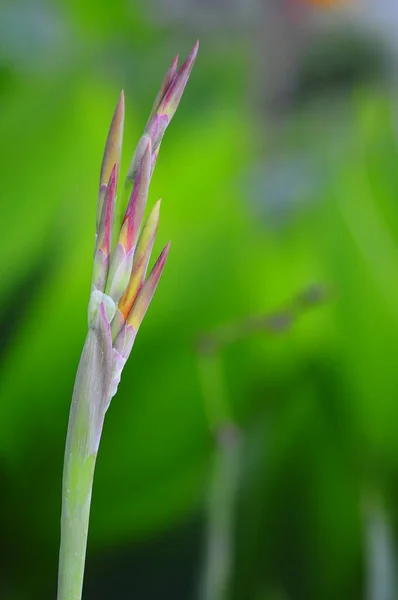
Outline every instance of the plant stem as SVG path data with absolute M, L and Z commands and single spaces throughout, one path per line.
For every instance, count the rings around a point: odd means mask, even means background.
M 242 442 L 240 434 L 233 424 L 228 424 L 218 431 L 217 448 L 213 458 L 212 471 L 207 504 L 206 550 L 204 563 L 201 596 L 201 600 L 226 600 L 228 596 L 228 589 L 231 582 L 234 554 L 234 532 L 236 505 L 239 481 L 242 447 Z
M 206 505 L 206 537 L 204 559 L 202 569 L 200 596 L 200 600 L 227 600 L 231 578 L 234 554 L 234 533 L 236 502 L 238 489 L 242 447 L 241 435 L 231 416 L 231 410 L 222 362 L 218 346 L 201 346 L 202 352 L 198 352 L 198 367 L 205 411 L 210 429 L 215 437 L 215 445 L 212 460 L 208 495 Z
M 81 600 L 82 591 L 89 520 L 91 498 L 95 461 L 95 455 L 79 465 L 80 460 L 72 451 L 66 459 L 65 464 L 63 483 L 63 502 L 61 522 L 61 543 L 59 565 L 58 600 Z M 75 442 L 71 442 L 72 447 Z M 69 446 L 67 442 L 67 452 Z
M 80 361 L 73 393 L 68 429 L 64 463 L 61 526 L 61 536 L 58 583 L 58 600 L 80 600 L 82 592 L 91 498 L 95 465 L 106 407 L 110 364 L 110 357 L 104 348 L 101 329 L 90 328 Z

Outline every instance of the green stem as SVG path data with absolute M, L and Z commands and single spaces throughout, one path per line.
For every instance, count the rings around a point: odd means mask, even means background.
M 109 387 L 110 358 L 103 343 L 101 331 L 90 328 L 82 354 L 76 379 L 71 406 L 65 452 L 62 493 L 61 537 L 58 584 L 58 600 L 81 600 L 82 592 L 91 499 L 95 465 L 107 401 L 107 391 Z
M 80 600 L 82 593 L 90 509 L 94 471 L 96 455 L 87 458 L 84 463 L 71 451 L 66 459 L 65 464 L 63 483 L 63 495 L 61 525 L 61 540 L 59 564 L 58 595 L 58 600 Z

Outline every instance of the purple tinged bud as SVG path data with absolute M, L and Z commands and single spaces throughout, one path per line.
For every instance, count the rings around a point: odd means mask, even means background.
M 143 285 L 134 303 L 127 320 L 127 324 L 133 326 L 136 331 L 139 328 L 145 315 L 156 289 L 165 265 L 170 245 L 170 241 L 163 250 L 152 269 L 147 279 Z
M 115 205 L 116 191 L 116 165 L 114 165 L 111 172 L 105 194 L 102 210 L 100 222 L 97 235 L 94 259 L 93 284 L 98 290 L 103 291 L 106 283 L 108 273 L 109 261 L 109 257 L 111 246 L 111 237 L 113 222 Z
M 135 246 L 138 236 L 145 210 L 151 174 L 152 156 L 151 140 L 149 138 L 137 171 L 133 189 L 125 214 L 122 225 L 118 241 L 125 249 L 127 253 Z
M 116 188 L 117 166 L 114 164 L 110 175 L 106 190 L 98 231 L 96 245 L 96 249 L 101 248 L 105 254 L 110 254 L 111 239 L 116 195 Z
M 118 178 L 121 160 L 124 120 L 125 105 L 124 100 L 124 92 L 122 91 L 120 95 L 119 100 L 114 113 L 108 134 L 103 157 L 100 174 L 100 179 L 99 194 L 97 210 L 97 231 L 99 226 L 102 210 L 102 205 L 104 200 L 105 188 L 109 179 L 113 167 L 116 163 L 116 182 Z
M 169 87 L 160 104 L 157 111 L 158 114 L 165 114 L 171 119 L 175 112 L 181 99 L 184 90 L 187 83 L 195 61 L 199 47 L 199 43 L 198 40 L 185 61 L 180 68 Z
M 133 266 L 129 282 L 125 292 L 119 302 L 119 310 L 126 319 L 141 288 L 144 282 L 151 254 L 157 231 L 159 221 L 160 205 L 160 199 L 154 206 L 145 223 L 141 232 L 135 252 Z
M 117 244 L 113 252 L 106 285 L 106 293 L 110 295 L 114 302 L 117 303 L 124 292 L 128 283 L 130 277 L 133 261 L 134 252 L 142 222 L 146 205 L 151 173 L 151 142 L 149 138 L 136 175 L 132 193 L 126 211 L 121 228 Z
M 143 156 L 151 139 L 149 135 L 144 134 L 139 141 L 133 156 L 125 181 L 122 197 L 122 201 L 118 203 L 116 210 L 115 226 L 118 227 L 118 234 L 122 223 L 127 205 L 132 191 L 134 182 L 136 178 L 139 167 L 142 161 Z
M 152 143 L 152 149 L 153 153 L 157 151 L 160 144 L 164 135 L 166 129 L 169 123 L 169 117 L 165 114 L 160 115 L 155 115 L 150 124 L 147 132 L 150 136 Z
M 128 171 L 127 178 L 129 181 L 134 182 L 137 172 L 143 156 L 147 148 L 148 144 L 151 140 L 150 136 L 148 134 L 144 134 L 140 139 L 138 143 L 137 147 L 135 151 Z
M 164 96 L 171 84 L 176 74 L 177 70 L 179 56 L 177 54 L 172 63 L 162 83 L 161 87 L 155 100 L 150 114 L 148 119 L 147 126 L 150 122 L 154 116 Z
M 147 145 L 148 138 L 150 138 L 152 143 L 152 155 L 151 176 L 157 160 L 159 149 L 163 136 L 168 125 L 177 108 L 195 61 L 199 46 L 198 41 L 177 73 L 178 58 L 178 54 L 174 59 L 162 83 L 161 87 L 153 105 L 145 130 L 144 134 L 140 140 L 132 159 L 126 179 L 123 195 L 123 199 L 130 194 L 131 185 L 135 180 L 137 172 Z M 119 222 L 119 217 L 115 220 Z

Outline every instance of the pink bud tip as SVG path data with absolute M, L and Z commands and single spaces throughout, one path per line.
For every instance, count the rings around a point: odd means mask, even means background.
M 190 75 L 199 49 L 199 41 L 197 41 L 186 59 L 174 77 L 172 82 L 164 96 L 159 106 L 158 111 L 159 114 L 167 114 L 170 120 L 177 108 Z

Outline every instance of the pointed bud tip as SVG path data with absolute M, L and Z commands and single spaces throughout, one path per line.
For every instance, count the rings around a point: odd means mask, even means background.
M 161 199 L 159 199 L 154 205 L 152 209 L 148 218 L 148 222 L 150 220 L 154 220 L 156 224 L 155 234 L 153 235 L 156 235 L 156 230 L 158 225 L 160 214 Z
M 179 54 L 177 54 L 174 58 L 172 62 L 170 71 L 174 72 L 175 73 L 177 69 L 178 65 L 179 58 Z
M 125 101 L 124 90 L 121 90 L 116 107 L 115 109 L 113 118 L 115 125 L 118 125 L 123 126 L 124 117 L 125 109 Z
M 159 219 L 161 202 L 160 198 L 153 206 L 148 217 L 147 222 L 153 221 L 157 223 L 158 223 Z
M 148 277 L 144 283 L 135 301 L 127 318 L 127 323 L 133 326 L 137 331 L 140 326 L 153 297 L 162 274 L 171 242 L 169 241 L 162 251 L 155 263 Z
M 163 249 L 157 261 L 158 263 L 162 263 L 162 269 L 167 258 L 171 243 L 171 240 L 170 240 Z
M 198 52 L 199 48 L 200 45 L 199 40 L 198 38 L 192 50 L 191 49 L 191 54 L 195 59 Z
M 100 173 L 100 186 L 108 181 L 111 169 L 111 167 L 116 161 L 118 170 L 120 168 L 122 145 L 124 121 L 124 93 L 122 91 L 115 109 L 108 132 L 103 156 Z M 100 213 L 101 206 L 99 206 L 99 211 Z
M 197 41 L 189 54 L 175 75 L 157 110 L 158 114 L 167 116 L 166 126 L 174 114 L 180 101 L 186 85 L 189 79 L 199 48 L 199 41 Z
M 199 41 L 198 39 L 184 62 L 181 66 L 177 75 L 177 78 L 179 74 L 181 76 L 184 72 L 188 77 L 192 69 L 198 53 L 199 47 Z

